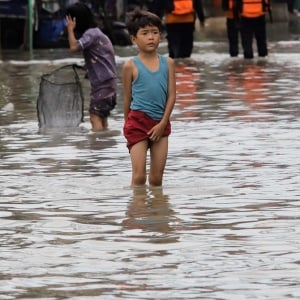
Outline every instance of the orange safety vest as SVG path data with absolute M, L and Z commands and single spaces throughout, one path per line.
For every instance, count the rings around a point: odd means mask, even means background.
M 266 7 L 266 6 L 268 3 L 269 2 L 264 2 L 264 0 L 242 0 L 242 5 L 241 16 L 248 18 L 252 18 L 259 17 L 265 15 Z
M 165 19 L 165 23 L 185 23 L 194 22 L 195 20 L 195 11 L 193 5 L 193 0 L 174 0 L 174 9 L 171 13 L 167 13 Z

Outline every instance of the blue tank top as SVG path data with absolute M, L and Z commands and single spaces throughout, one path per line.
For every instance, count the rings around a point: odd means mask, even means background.
M 155 120 L 161 120 L 163 116 L 165 109 L 168 93 L 168 66 L 167 59 L 159 54 L 159 66 L 158 70 L 153 72 L 146 67 L 141 61 L 138 57 L 133 57 L 133 60 L 136 65 L 138 71 L 137 78 L 133 81 L 132 86 L 132 100 L 130 108 L 133 110 L 142 111 Z

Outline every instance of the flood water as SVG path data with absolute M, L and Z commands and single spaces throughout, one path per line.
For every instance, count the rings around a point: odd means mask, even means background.
M 270 41 L 270 54 L 268 59 L 248 61 L 228 58 L 226 41 L 219 43 L 211 41 L 197 42 L 191 60 L 176 61 L 177 83 L 177 101 L 172 118 L 173 129 L 170 139 L 169 155 L 162 188 L 130 189 L 131 165 L 122 132 L 123 121 L 121 80 L 118 89 L 118 103 L 109 120 L 109 130 L 103 133 L 92 133 L 85 109 L 85 122 L 75 129 L 40 132 L 38 127 L 36 105 L 41 75 L 70 62 L 82 62 L 81 58 L 70 54 L 68 50 L 36 50 L 34 59 L 29 62 L 11 50 L 0 65 L 0 200 L 0 299 L 268 299 L 300 299 L 300 174 L 300 84 L 300 41 Z M 136 53 L 134 48 L 115 48 L 120 78 L 123 62 Z M 87 107 L 88 103 L 88 82 L 82 77 Z M 163 41 L 160 51 L 166 55 L 166 45 Z

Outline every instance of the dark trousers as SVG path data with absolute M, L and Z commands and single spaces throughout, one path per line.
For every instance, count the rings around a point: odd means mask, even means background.
M 172 58 L 185 58 L 190 57 L 192 52 L 194 39 L 194 22 L 192 23 L 176 23 L 166 24 L 166 28 L 168 45 L 169 56 Z
M 295 0 L 287 0 L 288 9 L 289 13 L 293 13 L 294 8 Z
M 238 56 L 239 50 L 239 25 L 238 25 L 236 20 L 232 18 L 227 18 L 226 20 L 227 34 L 229 45 L 229 55 L 233 57 Z
M 253 38 L 255 37 L 257 48 L 258 54 L 260 57 L 264 57 L 268 55 L 267 43 L 266 34 L 266 27 L 265 16 L 254 18 L 249 18 L 241 17 L 241 32 L 242 44 L 244 52 L 244 58 L 250 59 L 253 58 Z

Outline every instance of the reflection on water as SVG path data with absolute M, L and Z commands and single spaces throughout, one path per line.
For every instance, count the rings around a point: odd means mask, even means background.
M 173 126 L 163 188 L 130 188 L 131 164 L 122 131 L 123 124 L 121 79 L 118 84 L 118 103 L 109 120 L 109 130 L 102 133 L 92 133 L 86 113 L 85 122 L 75 129 L 39 130 L 36 111 L 36 105 L 40 76 L 70 61 L 81 64 L 81 57 L 66 58 L 64 50 L 50 53 L 44 50 L 35 54 L 37 60 L 29 62 L 11 58 L 1 63 L 0 76 L 0 270 L 0 299 L 249 299 L 296 299 L 300 298 L 299 251 L 300 216 L 299 211 L 300 168 L 299 97 L 300 89 L 298 79 L 300 75 L 299 42 L 288 41 L 270 43 L 270 57 L 263 60 L 246 61 L 241 58 L 229 59 L 225 43 L 196 43 L 192 59 L 176 61 L 177 87 L 177 100 L 172 118 Z M 120 77 L 123 62 L 136 52 L 134 48 L 116 49 Z M 82 75 L 85 98 L 89 98 L 89 85 Z M 162 43 L 160 51 L 166 54 L 166 44 Z
M 177 94 L 176 105 L 179 111 L 182 112 L 181 117 L 184 119 L 188 119 L 192 120 L 194 117 L 197 118 L 197 113 L 199 112 L 199 108 L 198 104 L 199 102 L 197 98 L 197 93 L 201 88 L 200 82 L 201 78 L 200 72 L 197 70 L 197 66 L 193 65 L 189 65 L 184 62 L 179 63 L 175 66 L 176 78 L 176 88 Z
M 157 237 L 158 242 L 163 243 L 177 240 L 167 234 L 173 231 L 172 227 L 176 225 L 176 219 L 169 203 L 169 197 L 163 193 L 163 188 L 156 188 L 138 187 L 133 189 L 133 195 L 131 200 L 129 203 L 126 215 L 127 215 L 128 219 L 124 220 L 123 224 L 125 228 L 132 229 L 140 229 L 144 231 L 163 233 L 162 235 Z M 152 234 L 151 240 L 153 243 L 154 237 Z

